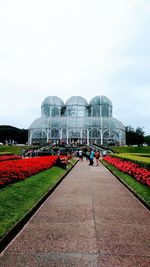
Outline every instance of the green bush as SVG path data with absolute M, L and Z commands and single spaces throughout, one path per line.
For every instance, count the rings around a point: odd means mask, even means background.
M 109 148 L 111 149 L 116 153 L 150 153 L 150 146 L 140 147 L 126 146 L 120 147 L 122 146 L 113 146 Z

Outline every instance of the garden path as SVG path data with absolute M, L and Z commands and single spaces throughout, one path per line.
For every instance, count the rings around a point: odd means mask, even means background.
M 7 267 L 50 267 L 54 266 L 65 267 L 83 267 L 87 266 L 96 267 L 115 267 L 138 266 L 142 267 L 150 266 L 150 213 L 103 165 L 95 166 L 89 166 L 87 161 L 77 163 L 77 164 L 52 194 L 44 203 L 16 237 L 6 248 L 3 252 L 0 258 L 0 266 Z

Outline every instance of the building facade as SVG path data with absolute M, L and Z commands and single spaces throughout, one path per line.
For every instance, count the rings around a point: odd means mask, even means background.
M 83 97 L 79 96 L 73 96 L 64 103 L 63 100 L 56 96 L 49 96 L 44 99 L 41 105 L 41 117 L 36 119 L 29 127 L 29 136 L 28 140 L 30 144 L 38 143 L 43 144 L 53 141 L 57 143 L 60 142 L 68 144 L 77 142 L 85 144 L 94 143 L 105 145 L 112 144 L 121 145 L 125 145 L 125 128 L 123 124 L 116 119 L 112 117 L 112 111 L 113 107 L 111 101 L 105 96 L 96 96 L 91 99 L 89 103 Z

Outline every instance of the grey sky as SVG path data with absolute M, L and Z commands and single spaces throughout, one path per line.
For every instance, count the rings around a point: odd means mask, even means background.
M 22 128 L 28 128 L 34 119 L 40 116 L 40 106 L 45 97 L 52 95 L 56 95 L 60 97 L 65 101 L 73 95 L 81 95 L 88 101 L 93 97 L 97 95 L 105 95 L 110 98 L 113 104 L 113 116 L 120 120 L 125 126 L 130 125 L 134 127 L 144 127 L 146 134 L 150 134 L 150 107 L 149 103 L 150 99 L 150 26 L 150 0 L 107 0 L 103 1 L 99 0 L 28 0 L 24 1 L 16 0 L 0 0 L 0 95 L 1 99 L 0 112 L 0 124 L 7 124 Z

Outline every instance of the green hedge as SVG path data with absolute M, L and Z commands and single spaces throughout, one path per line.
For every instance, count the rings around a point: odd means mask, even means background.
M 142 147 L 125 146 L 121 147 L 122 146 L 110 146 L 110 150 L 111 149 L 116 153 L 150 153 L 150 146 Z

